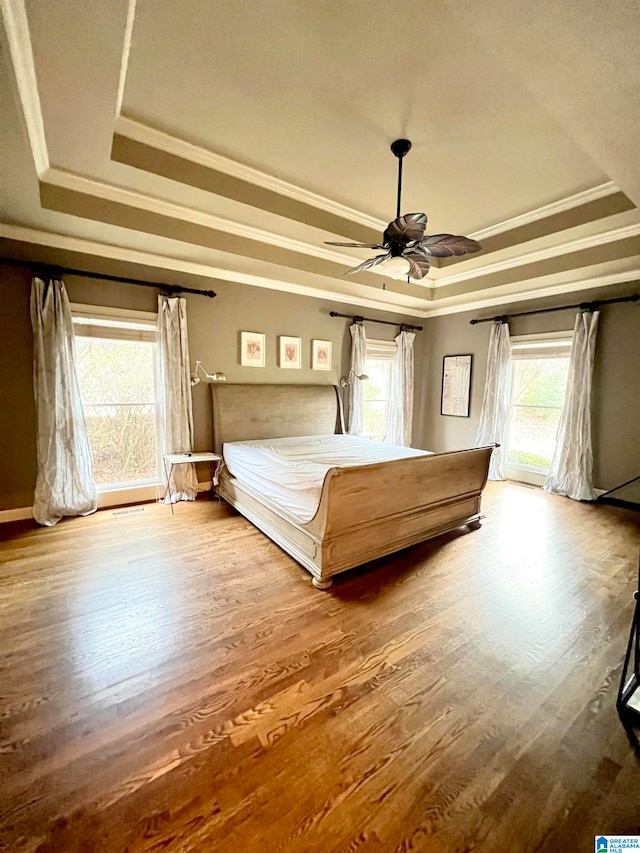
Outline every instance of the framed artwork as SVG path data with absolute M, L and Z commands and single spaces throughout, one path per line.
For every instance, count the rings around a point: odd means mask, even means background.
M 265 367 L 265 360 L 266 338 L 264 334 L 252 332 L 241 332 L 241 357 L 240 361 L 242 366 Z
M 317 370 L 331 370 L 332 354 L 332 341 L 312 340 L 312 369 Z
M 470 411 L 470 399 L 472 364 L 473 357 L 471 354 L 444 356 L 443 367 L 441 401 L 441 415 L 445 415 L 461 417 L 469 417 Z
M 282 368 L 301 368 L 301 339 L 297 337 L 280 336 L 280 359 L 279 366 Z

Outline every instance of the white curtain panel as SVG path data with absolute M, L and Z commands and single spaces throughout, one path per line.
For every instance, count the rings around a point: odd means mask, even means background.
M 414 385 L 414 347 L 415 333 L 403 331 L 395 339 L 397 350 L 393 363 L 388 423 L 388 431 L 384 441 L 390 444 L 410 447 L 411 443 L 412 431 Z
M 502 451 L 507 439 L 509 410 L 508 370 L 511 351 L 509 328 L 508 323 L 494 323 L 491 330 L 489 345 L 486 380 L 479 426 L 477 432 L 474 447 L 486 446 L 494 442 L 501 445 L 493 450 L 488 474 L 490 480 L 504 480 Z
M 33 377 L 37 430 L 37 474 L 34 497 L 33 516 L 40 525 L 52 526 L 65 516 L 88 515 L 97 509 L 97 497 L 93 474 L 93 464 L 76 372 L 75 343 L 70 306 L 63 281 L 34 278 L 31 286 L 30 309 L 34 338 L 34 364 Z
M 367 346 L 365 329 L 363 323 L 355 323 L 350 326 L 352 340 L 350 374 L 351 384 L 349 385 L 348 408 L 348 434 L 356 435 L 363 432 L 364 389 L 362 380 L 358 380 L 356 377 L 365 373 L 366 355 Z
M 592 378 L 599 318 L 599 311 L 579 313 L 576 318 L 568 375 L 565 402 L 558 429 L 555 450 L 549 473 L 544 484 L 544 490 L 554 494 L 565 495 L 576 500 L 593 501 L 596 497 L 592 481 L 593 457 L 592 450 L 591 417 Z
M 158 299 L 158 319 L 157 334 L 160 351 L 162 405 L 164 441 L 163 453 L 184 453 L 193 451 L 193 422 L 186 307 L 185 298 L 160 295 Z M 195 500 L 197 492 L 197 480 L 194 464 L 187 463 L 174 466 L 165 501 L 173 503 L 180 500 Z

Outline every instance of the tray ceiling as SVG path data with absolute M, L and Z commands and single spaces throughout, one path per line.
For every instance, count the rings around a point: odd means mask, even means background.
M 130 261 L 137 277 L 157 277 L 158 268 L 199 279 L 226 279 L 421 317 L 640 278 L 640 174 L 635 153 L 640 149 L 640 62 L 635 45 L 640 34 L 640 11 L 632 0 L 561 4 L 546 0 L 529 9 L 511 0 L 396 1 L 392 10 L 379 0 L 258 0 L 250 4 L 236 0 L 118 0 L 96 5 L 84 1 L 0 0 L 4 20 L 0 98 L 4 129 L 0 226 L 1 254 L 57 262 L 94 257 L 93 269 L 109 271 L 109 263 Z M 325 239 L 376 241 L 395 212 L 396 162 L 388 147 L 400 135 L 414 141 L 404 171 L 403 212 L 426 211 L 429 232 L 467 233 L 484 243 L 481 255 L 439 263 L 420 284 L 394 281 L 379 272 L 344 275 L 369 252 L 324 246 Z

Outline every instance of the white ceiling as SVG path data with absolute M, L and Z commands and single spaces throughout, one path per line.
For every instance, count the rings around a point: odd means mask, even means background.
M 95 268 L 107 271 L 112 260 L 131 261 L 138 277 L 159 278 L 158 269 L 189 274 L 293 291 L 420 317 L 640 278 L 640 108 L 640 5 L 634 0 L 545 0 L 529 5 L 512 0 L 239 0 L 115 0 L 97 4 L 79 0 L 0 0 L 3 16 L 0 100 L 2 123 L 0 234 L 2 253 L 56 261 L 59 257 L 96 256 Z M 486 247 L 482 254 L 436 267 L 422 283 L 393 282 L 374 271 L 347 278 L 346 271 L 370 252 L 324 246 L 331 239 L 375 240 L 395 212 L 396 161 L 388 147 L 400 135 L 414 142 L 405 162 L 403 212 L 426 211 L 429 233 L 448 231 L 476 236 Z

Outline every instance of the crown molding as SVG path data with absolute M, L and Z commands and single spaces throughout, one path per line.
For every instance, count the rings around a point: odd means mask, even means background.
M 0 0 L 0 11 L 7 35 L 8 44 L 32 155 L 38 176 L 42 174 L 49 168 L 49 158 L 43 121 L 26 9 L 24 0 Z
M 513 294 L 505 294 L 472 301 L 461 304 L 445 306 L 425 311 L 423 315 L 425 319 L 456 313 L 462 313 L 485 308 L 544 298 L 555 295 L 559 295 L 634 281 L 640 281 L 640 268 L 604 275 L 597 277 L 545 287 L 541 287 Z
M 171 218 L 180 220 L 211 229 L 225 232 L 270 245 L 275 245 L 285 250 L 318 258 L 348 267 L 354 267 L 354 260 L 351 256 L 326 248 L 321 245 L 307 243 L 230 220 L 199 210 L 174 203 L 162 198 L 111 184 L 54 167 L 50 167 L 41 178 L 42 182 L 61 188 Z
M 373 308 L 385 312 L 420 318 L 427 316 L 424 309 L 415 307 L 408 303 L 401 304 L 397 301 L 403 297 L 392 291 L 381 291 L 389 296 L 389 302 L 359 294 L 364 290 L 370 290 L 369 286 L 348 283 L 356 292 L 350 293 L 329 290 L 323 288 L 297 284 L 282 280 L 229 270 L 200 263 L 84 239 L 6 223 L 0 223 L 0 237 L 44 247 L 80 253 L 117 261 L 207 278 L 226 281 L 320 299 L 324 301 Z
M 129 0 L 119 80 L 115 126 L 115 132 L 138 142 L 221 172 L 382 232 L 387 223 L 260 171 L 158 130 L 121 114 L 122 103 L 129 61 L 136 7 L 136 0 Z M 26 8 L 24 0 L 0 0 L 0 11 L 7 34 L 11 58 L 35 167 L 40 179 L 62 170 L 51 169 L 39 94 Z M 482 240 L 622 191 L 610 181 L 469 234 L 473 239 Z M 316 254 L 307 250 L 305 253 L 336 262 L 351 265 L 353 260 L 337 253 Z M 156 205 L 161 200 L 148 196 Z M 137 192 L 137 198 L 145 198 Z M 449 283 L 458 279 L 451 277 Z M 299 248 L 292 251 L 306 251 Z
M 284 249 L 312 256 L 348 267 L 355 265 L 352 257 L 315 244 L 309 244 L 278 235 L 169 202 L 157 196 L 147 195 L 78 175 L 50 165 L 25 4 L 23 0 L 0 0 L 0 9 L 7 34 L 12 62 L 32 154 L 38 177 L 42 180 L 70 190 L 92 194 L 98 197 L 174 218 L 176 217 L 207 227 L 236 234 L 241 230 L 248 238 L 269 244 L 276 242 Z M 256 176 L 255 183 L 261 175 L 267 182 L 263 185 L 287 195 L 282 188 L 289 188 L 291 197 L 381 230 L 386 226 L 375 219 L 269 176 L 211 153 L 221 171 L 222 160 L 228 164 L 227 174 L 234 174 L 232 168 L 238 166 L 237 175 L 246 180 L 249 174 Z M 124 93 L 135 13 L 136 0 L 129 0 L 118 93 L 119 107 Z M 158 137 L 174 138 L 120 116 L 116 120 L 116 125 L 136 126 L 151 134 L 154 141 Z M 178 145 L 209 153 L 176 139 Z M 180 148 L 176 153 L 170 147 L 162 149 L 184 156 Z M 144 137 L 138 141 L 149 143 Z M 132 133 L 125 134 L 137 139 Z
M 517 293 L 477 299 L 460 304 L 424 309 L 415 308 L 351 294 L 340 293 L 284 281 L 221 269 L 204 264 L 97 242 L 0 222 L 0 237 L 21 242 L 170 271 L 253 286 L 339 303 L 377 309 L 385 312 L 424 319 L 515 303 L 628 282 L 640 279 L 640 268 L 546 287 L 541 287 Z M 396 300 L 398 295 L 390 293 Z
M 463 272 L 456 273 L 430 280 L 433 288 L 437 288 L 485 276 L 499 272 L 538 262 L 562 255 L 585 250 L 596 246 L 610 243 L 640 235 L 640 222 L 596 234 L 558 245 L 539 250 Z
M 257 170 L 142 123 L 121 114 L 117 117 L 114 132 L 140 143 L 213 170 L 219 171 L 247 182 L 273 191 L 374 229 L 384 231 L 387 223 Z M 515 229 L 619 192 L 619 187 L 610 181 L 572 195 L 487 227 L 469 235 L 474 239 L 480 240 Z
M 121 114 L 116 119 L 114 133 L 204 167 L 239 179 L 340 217 L 382 232 L 387 226 L 386 222 L 275 177 L 259 170 L 228 158 L 151 127 Z
M 532 223 L 572 209 L 622 191 L 613 182 L 609 181 L 590 189 L 572 195 L 487 227 L 470 234 L 471 238 L 479 241 Z
M 129 62 L 132 40 L 132 36 L 136 10 L 136 0 L 128 0 L 127 15 L 123 42 L 118 89 L 116 103 L 115 116 L 118 117 L 121 111 L 125 88 Z
M 271 245 L 276 244 L 284 250 L 317 258 L 351 268 L 354 264 L 354 258 L 318 244 L 310 244 L 240 223 L 199 210 L 174 203 L 162 198 L 111 184 L 50 166 L 41 178 L 45 182 L 61 188 L 186 222 L 235 235 L 240 233 L 248 239 Z M 612 230 L 471 269 L 435 278 L 427 276 L 428 286 L 435 289 L 541 261 L 564 254 L 581 251 L 599 245 L 640 235 L 640 222 Z M 384 277 L 384 270 L 374 267 L 370 272 Z

